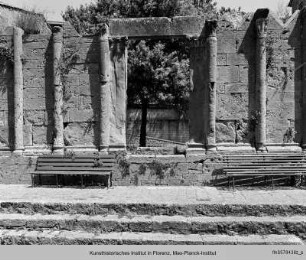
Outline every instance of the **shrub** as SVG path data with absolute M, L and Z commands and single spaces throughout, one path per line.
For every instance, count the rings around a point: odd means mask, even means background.
M 45 22 L 43 16 L 33 13 L 35 12 L 30 12 L 28 13 L 22 13 L 17 17 L 16 22 L 16 26 L 21 27 L 19 28 L 23 29 L 26 34 L 38 34 L 42 32 Z

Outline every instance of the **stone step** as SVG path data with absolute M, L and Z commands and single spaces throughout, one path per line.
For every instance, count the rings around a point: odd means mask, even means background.
M 97 215 L 160 215 L 173 216 L 177 215 L 184 216 L 279 216 L 306 215 L 306 205 L 290 204 L 212 204 L 203 202 L 195 204 L 190 204 L 138 203 L 82 203 L 78 202 L 72 203 L 18 202 L 0 202 L 0 213 L 19 213 L 32 215 L 33 214 L 74 214 Z
M 3 245 L 65 245 L 143 245 L 303 245 L 303 243 L 298 237 L 291 235 L 271 235 L 261 236 L 257 235 L 241 236 L 215 235 L 203 235 L 195 234 L 185 235 L 156 233 L 134 233 L 124 232 L 116 233 L 97 234 L 80 231 L 52 231 L 48 230 L 42 231 L 12 230 L 4 229 L 0 231 L 0 244 Z
M 292 234 L 297 236 L 306 241 L 306 220 L 305 216 L 276 217 L 197 217 L 171 216 L 158 216 L 140 215 L 131 217 L 114 215 L 102 216 L 74 215 L 45 215 L 37 214 L 33 215 L 15 214 L 0 214 L 0 228 L 6 229 L 42 230 L 47 229 L 92 232 L 98 233 L 123 232 L 149 232 L 179 234 L 215 234 L 238 235 L 258 234 L 259 235 L 277 234 L 279 235 Z

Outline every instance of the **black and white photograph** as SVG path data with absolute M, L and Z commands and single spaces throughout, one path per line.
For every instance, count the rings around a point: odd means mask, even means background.
M 306 251 L 306 0 L 13 0 L 0 0 L 0 260 L 81 259 L 213 259 L 217 260 L 274 259 L 304 259 Z

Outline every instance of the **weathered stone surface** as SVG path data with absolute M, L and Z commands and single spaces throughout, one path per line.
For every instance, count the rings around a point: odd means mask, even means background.
M 24 131 L 23 135 L 24 143 L 25 146 L 32 146 L 33 144 L 33 133 L 32 124 L 26 123 L 24 126 Z
M 239 67 L 237 66 L 221 66 L 219 67 L 218 68 L 218 75 L 217 82 L 222 83 L 232 83 L 239 82 Z
M 220 119 L 232 119 L 247 118 L 248 116 L 248 95 L 245 93 L 237 93 L 233 94 L 229 95 L 231 96 L 224 94 L 220 94 L 218 95 L 217 108 L 217 118 Z
M 42 125 L 46 124 L 47 126 L 47 116 L 45 111 L 43 110 L 26 110 L 24 113 L 25 121 L 35 125 Z
M 66 146 L 81 145 L 87 145 L 92 146 L 94 142 L 94 124 L 91 122 L 87 122 L 85 123 L 70 123 L 65 127 L 64 132 L 64 141 L 65 139 Z
M 234 124 L 230 122 L 224 123 L 219 122 L 219 123 L 216 124 L 216 138 L 217 142 L 221 143 L 225 143 L 227 142 L 231 143 L 235 143 L 236 134 L 235 133 L 235 128 Z
M 170 36 L 201 35 L 205 22 L 205 18 L 199 17 L 175 17 L 171 19 L 169 18 L 162 17 L 160 18 L 143 18 L 121 19 L 113 19 L 109 20 L 110 34 L 113 38 L 114 37 L 126 36 L 130 38 L 139 37 L 149 37 L 166 36 Z
M 47 144 L 47 127 L 43 126 L 33 126 L 33 144 L 36 145 Z

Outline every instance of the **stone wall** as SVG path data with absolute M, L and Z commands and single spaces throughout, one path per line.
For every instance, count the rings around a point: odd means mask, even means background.
M 9 148 L 12 142 L 13 126 L 12 122 L 13 116 L 12 112 L 13 108 L 13 83 L 14 85 L 13 76 L 13 57 L 11 51 L 13 44 L 12 29 L 8 29 L 0 32 L 0 50 L 2 54 L 2 57 L 0 61 L 0 148 Z
M 300 29 L 301 15 L 295 14 L 285 26 L 265 9 L 246 18 L 240 27 L 235 28 L 227 22 L 220 20 L 217 30 L 217 72 L 216 87 L 215 136 L 217 144 L 253 144 L 255 140 L 255 129 L 257 107 L 256 84 L 256 60 L 255 45 L 256 39 L 255 20 L 260 16 L 266 16 L 268 20 L 268 36 L 266 40 L 267 58 L 267 126 L 267 143 L 283 144 L 287 132 L 294 128 L 297 133 L 290 142 L 301 143 L 301 87 L 302 77 L 296 69 L 301 63 Z M 99 146 L 100 138 L 101 103 L 100 96 L 100 45 L 98 36 L 81 36 L 67 23 L 63 25 L 64 33 L 62 57 L 60 68 L 60 76 L 63 86 L 63 102 L 64 140 L 65 146 L 83 146 L 95 148 Z M 24 125 L 24 147 L 52 147 L 54 122 L 53 117 L 54 100 L 53 81 L 52 32 L 47 34 L 24 35 L 23 39 Z M 191 39 L 190 67 L 193 90 L 191 94 L 189 119 L 190 125 L 190 137 L 176 135 L 173 139 L 172 125 L 154 125 L 149 122 L 149 136 L 181 142 L 194 141 L 205 145 L 208 132 L 209 103 L 208 70 L 208 49 L 205 42 L 205 29 L 199 39 Z M 111 81 L 110 143 L 115 147 L 124 147 L 126 143 L 126 108 L 127 60 L 126 41 L 123 37 L 110 41 Z M 2 92 L 0 112 L 1 126 L 2 146 L 10 146 L 9 116 L 10 94 Z M 1 89 L 12 89 L 12 72 L 9 66 L 3 66 Z M 1 44 L 8 50 L 12 47 L 12 34 L 6 35 L 3 31 Z M 187 133 L 185 123 L 175 126 L 179 130 Z M 131 121 L 138 120 L 129 118 L 127 128 L 131 133 Z M 150 129 L 159 128 L 151 133 Z M 157 136 L 154 132 L 160 132 Z
M 192 33 L 200 32 L 200 34 L 189 37 L 191 49 L 190 58 L 191 82 L 193 90 L 190 99 L 190 116 L 174 126 L 170 121 L 178 120 L 177 115 L 161 113 L 149 114 L 148 136 L 180 142 L 193 141 L 205 147 L 215 138 L 217 148 L 225 145 L 238 147 L 237 152 L 241 152 L 246 146 L 255 146 L 259 107 L 257 58 L 256 53 L 258 38 L 256 22 L 259 18 L 267 20 L 267 36 L 265 40 L 266 66 L 266 99 L 264 103 L 266 107 L 266 143 L 282 146 L 286 143 L 295 143 L 296 147 L 306 143 L 305 127 L 306 117 L 302 112 L 306 105 L 305 95 L 302 87 L 305 83 L 305 45 L 302 38 L 306 29 L 305 11 L 296 12 L 285 25 L 280 22 L 267 10 L 263 9 L 246 18 L 237 29 L 225 21 L 220 21 L 215 35 L 206 28 L 202 20 L 182 18 L 166 19 L 170 27 L 169 31 L 176 37 L 186 37 L 183 30 L 191 28 L 189 23 L 186 27 L 180 25 L 188 21 L 197 23 Z M 23 96 L 23 115 L 22 119 L 24 155 L 51 153 L 54 140 L 54 127 L 55 87 L 62 87 L 62 108 L 64 149 L 99 150 L 101 143 L 102 120 L 101 109 L 104 104 L 101 98 L 101 86 L 110 85 L 109 130 L 110 148 L 124 148 L 131 136 L 137 136 L 137 132 L 131 133 L 138 123 L 140 116 L 136 111 L 129 111 L 128 116 L 126 107 L 127 83 L 127 37 L 110 37 L 109 80 L 106 85 L 101 70 L 101 38 L 97 35 L 81 36 L 66 22 L 63 26 L 63 48 L 58 71 L 54 71 L 54 33 L 30 35 L 25 34 L 22 38 L 22 62 L 23 86 L 20 90 Z M 214 178 L 214 173 L 223 166 L 218 161 L 218 154 L 213 155 L 211 159 L 205 156 L 194 156 L 186 154 L 181 156 L 167 155 L 163 157 L 136 155 L 126 157 L 130 167 L 128 172 L 118 166 L 114 177 L 116 185 L 128 185 L 132 183 L 155 184 L 188 185 L 208 183 Z M 7 156 L 14 148 L 16 136 L 16 121 L 13 113 L 17 105 L 14 96 L 15 84 L 13 47 L 14 29 L 8 28 L 0 33 L 1 68 L 0 75 L 0 146 L 1 154 Z M 27 164 L 28 157 L 4 157 L 1 171 L 3 182 L 14 183 L 20 179 L 30 181 L 22 175 L 28 171 Z M 151 23 L 156 21 L 151 19 L 134 20 L 130 23 Z M 162 167 L 166 174 L 156 176 L 157 167 Z M 136 29 L 127 30 L 134 37 L 139 33 Z M 217 52 L 214 58 L 213 45 L 216 38 Z M 61 84 L 55 81 L 55 73 L 59 73 Z M 122 31 L 123 27 L 109 26 L 114 30 Z M 164 19 L 157 19 L 157 26 L 161 26 Z M 185 127 L 189 119 L 189 132 Z M 158 166 L 157 160 L 165 166 Z M 182 31 L 174 27 L 179 25 Z M 13 177 L 8 176 L 11 170 Z
M 267 65 L 266 69 L 267 75 L 267 98 L 266 102 L 267 110 L 266 118 L 267 144 L 282 144 L 289 130 L 294 128 L 297 133 L 290 142 L 301 143 L 301 101 L 300 76 L 295 70 L 299 65 L 300 52 L 299 37 L 296 30 L 299 23 L 296 15 L 285 25 L 271 14 L 268 10 L 263 9 L 246 18 L 241 26 L 234 29 L 226 22 L 219 22 L 217 32 L 218 45 L 217 68 L 218 73 L 216 101 L 216 142 L 220 144 L 255 144 L 256 114 L 258 110 L 256 90 L 256 33 L 255 22 L 258 17 L 265 16 L 268 21 L 268 27 L 266 43 L 267 55 Z M 190 118 L 192 122 L 191 129 L 191 135 L 197 143 L 205 143 L 205 138 L 207 134 L 208 106 L 209 102 L 207 98 L 208 85 L 206 72 L 208 71 L 206 57 L 207 48 L 205 39 L 194 44 L 191 51 L 191 69 L 194 88 L 191 98 L 191 109 Z
M 150 147 L 175 146 L 175 143 L 187 143 L 189 140 L 189 125 L 188 118 L 182 118 L 175 110 L 171 109 L 152 109 L 154 108 L 148 110 L 147 135 L 147 146 Z M 127 109 L 127 146 L 134 147 L 138 147 L 139 143 L 141 120 L 141 109 L 133 109 Z

